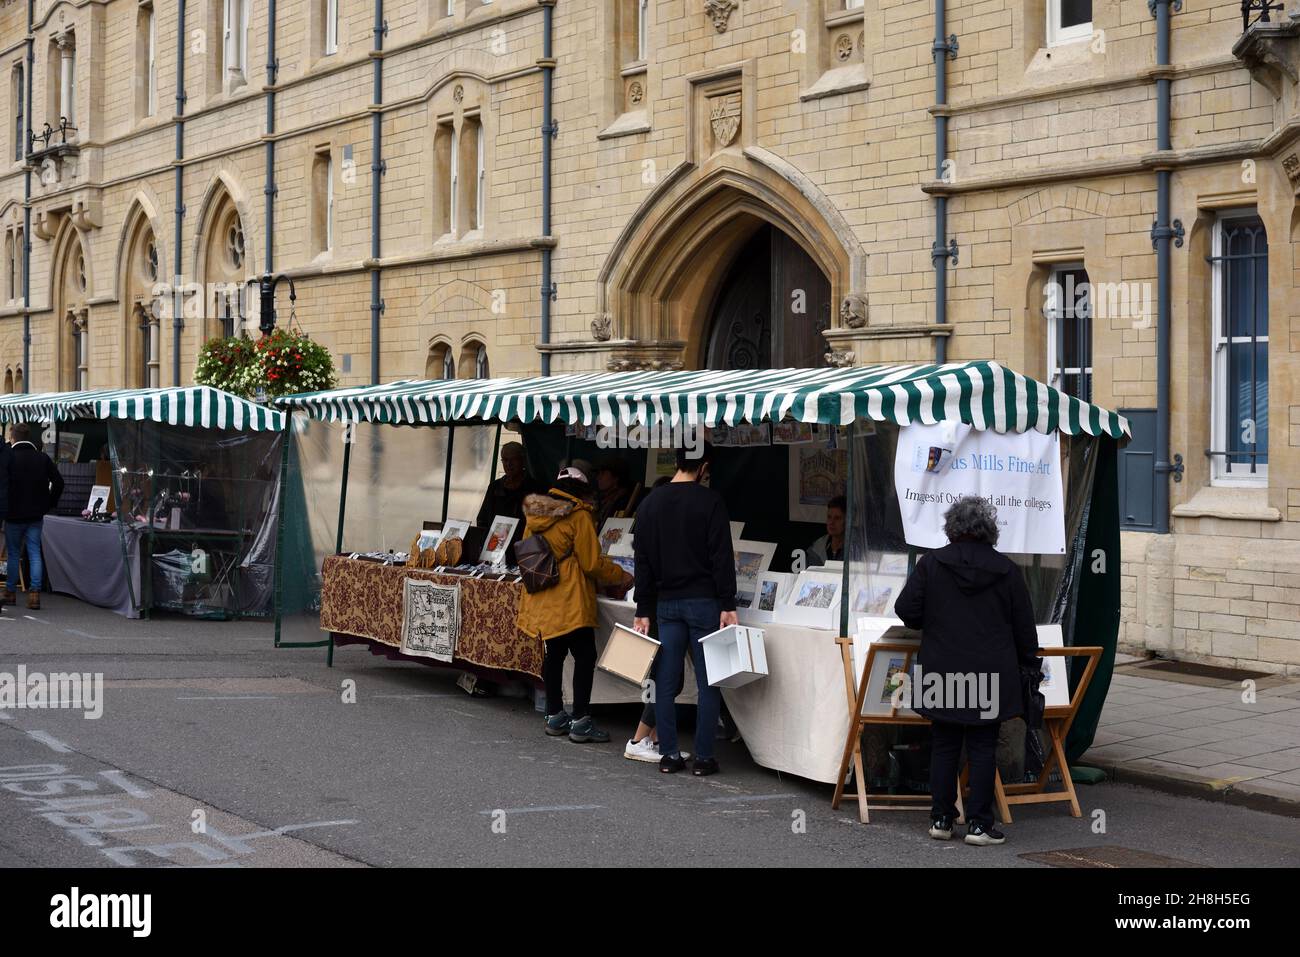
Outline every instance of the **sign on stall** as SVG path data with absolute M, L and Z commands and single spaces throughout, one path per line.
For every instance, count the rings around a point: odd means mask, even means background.
M 1034 431 L 1002 434 L 991 430 L 977 430 L 963 423 L 942 423 L 934 425 L 913 424 L 900 429 L 895 466 L 895 483 L 907 544 L 922 548 L 938 548 L 947 544 L 942 519 L 949 506 L 964 496 L 977 495 L 986 499 L 997 509 L 999 531 L 998 550 L 1009 554 L 1063 554 L 1065 550 L 1063 490 L 1059 441 L 1056 434 L 1047 435 Z

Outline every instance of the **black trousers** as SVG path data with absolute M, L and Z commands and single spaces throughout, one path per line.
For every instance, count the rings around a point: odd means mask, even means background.
M 597 657 L 594 628 L 581 628 L 566 634 L 551 638 L 544 642 L 545 655 L 542 668 L 547 700 L 547 714 L 552 715 L 563 711 L 563 673 L 566 654 L 572 654 L 574 661 L 573 685 L 574 701 L 572 716 L 577 719 L 589 715 L 591 694 Z
M 956 818 L 956 799 L 963 742 L 970 770 L 969 781 L 971 793 L 966 806 L 967 823 L 990 827 L 993 823 L 993 793 L 995 769 L 995 755 L 1000 723 L 970 725 L 933 721 L 931 727 L 930 783 L 932 798 L 932 817 L 947 816 Z

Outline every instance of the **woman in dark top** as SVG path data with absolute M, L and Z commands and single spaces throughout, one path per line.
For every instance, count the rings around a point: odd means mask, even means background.
M 994 549 L 998 536 L 995 508 L 982 498 L 971 496 L 960 499 L 946 512 L 944 529 L 950 544 L 921 558 L 896 602 L 895 612 L 909 628 L 922 630 L 918 675 L 912 682 L 913 709 L 931 720 L 931 837 L 946 840 L 952 836 L 960 756 L 964 742 L 970 769 L 971 799 L 967 806 L 968 845 L 1002 844 L 1006 837 L 993 827 L 992 809 L 996 746 L 1000 722 L 1023 714 L 1020 667 L 1038 668 L 1036 627 L 1029 594 L 1018 566 Z

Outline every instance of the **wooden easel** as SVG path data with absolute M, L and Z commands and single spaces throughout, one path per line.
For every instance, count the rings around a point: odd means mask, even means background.
M 876 810 L 930 810 L 930 795 L 894 795 L 869 792 L 861 755 L 861 736 L 869 725 L 929 725 L 929 720 L 918 715 L 901 714 L 892 703 L 888 713 L 864 714 L 867 690 L 877 652 L 904 653 L 904 670 L 910 673 L 916 645 L 883 641 L 871 642 L 856 693 L 851 652 L 852 638 L 837 637 L 845 670 L 846 692 L 850 708 L 849 728 L 832 803 L 832 809 L 838 809 L 846 791 L 846 779 L 851 761 L 856 776 L 855 789 L 850 795 L 858 799 L 860 822 L 869 824 L 870 802 L 877 802 Z M 1011 805 L 1068 802 L 1073 817 L 1080 817 L 1081 813 L 1065 756 L 1064 743 L 1094 673 L 1103 649 L 1096 646 L 1063 648 L 1039 648 L 1041 656 L 1087 656 L 1088 663 L 1068 706 L 1047 707 L 1044 717 L 1044 728 L 1050 740 L 1050 752 L 1036 782 L 1004 785 L 996 769 L 994 780 L 994 802 L 999 819 L 1004 823 L 1012 822 Z M 1060 769 L 1064 790 L 1050 792 L 1046 789 L 1052 769 Z M 958 789 L 957 802 L 960 814 L 967 773 L 963 768 Z
M 851 761 L 855 777 L 855 789 L 849 796 L 857 798 L 861 823 L 869 823 L 870 808 L 868 799 L 877 803 L 876 810 L 930 810 L 930 795 L 895 795 L 867 791 L 867 779 L 862 759 L 861 736 L 869 725 L 920 726 L 928 725 L 930 721 L 918 715 L 901 714 L 892 704 L 888 714 L 863 714 L 866 691 L 877 650 L 905 654 L 904 670 L 910 673 L 917 645 L 883 641 L 871 643 L 858 689 L 854 689 L 854 672 L 852 660 L 852 637 L 836 637 L 841 650 L 850 714 L 850 725 L 832 803 L 832 809 L 838 809 L 845 794 L 846 778 Z
M 1049 739 L 1049 754 L 1035 782 L 1002 785 L 1000 779 L 995 782 L 995 788 L 1002 795 L 999 801 L 999 812 L 1004 822 L 1011 822 L 1010 805 L 1069 802 L 1072 817 L 1081 817 L 1081 812 L 1065 755 L 1064 744 L 1096 669 L 1103 650 L 1100 646 L 1078 646 L 1059 648 L 1039 648 L 1040 656 L 1088 657 L 1087 664 L 1068 705 L 1049 707 L 1045 710 L 1043 727 Z M 1063 791 L 1046 791 L 1052 769 L 1059 770 L 1064 787 Z

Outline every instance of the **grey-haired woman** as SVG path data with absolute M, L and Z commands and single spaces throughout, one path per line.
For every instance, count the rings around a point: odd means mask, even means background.
M 960 758 L 964 744 L 970 769 L 966 843 L 976 845 L 1001 844 L 1006 837 L 993 827 L 993 792 L 996 747 L 1000 722 L 1023 714 L 1019 667 L 1038 667 L 1037 636 L 1030 597 L 1019 567 L 994 549 L 998 536 L 996 509 L 984 499 L 970 495 L 957 501 L 944 515 L 948 545 L 921 558 L 895 604 L 895 611 L 908 627 L 922 630 L 918 676 L 913 676 L 912 697 L 915 710 L 932 721 L 930 782 L 932 799 L 930 836 L 947 841 L 952 835 Z

